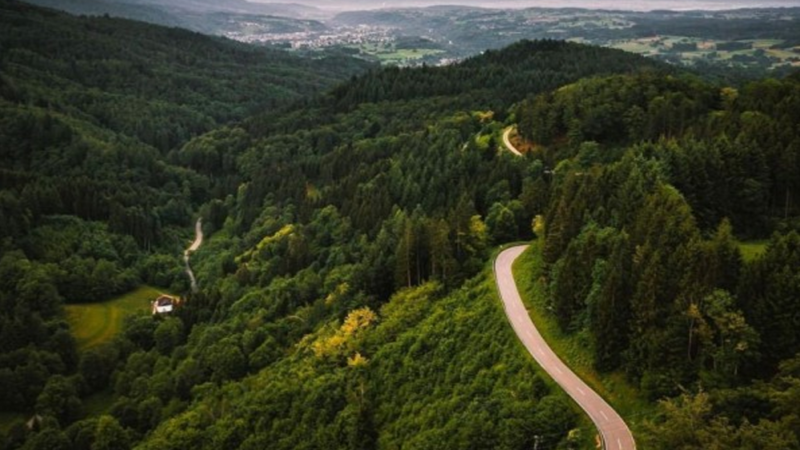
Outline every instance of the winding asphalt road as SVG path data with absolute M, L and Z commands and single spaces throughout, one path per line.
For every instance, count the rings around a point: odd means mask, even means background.
M 566 366 L 547 344 L 533 323 L 522 301 L 513 276 L 512 264 L 526 248 L 527 244 L 508 248 L 500 253 L 495 261 L 494 268 L 496 281 L 506 314 L 516 334 L 528 351 L 540 365 L 566 392 L 587 414 L 597 427 L 605 450 L 634 450 L 636 446 L 632 434 L 624 421 L 606 402 Z

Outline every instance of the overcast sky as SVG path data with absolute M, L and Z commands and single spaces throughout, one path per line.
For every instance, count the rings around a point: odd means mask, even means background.
M 800 0 L 647 0 L 493 0 L 443 0 L 439 1 L 425 0 L 407 0 L 393 1 L 371 0 L 249 0 L 265 3 L 298 3 L 325 9 L 342 10 L 360 10 L 387 7 L 420 7 L 445 4 L 450 5 L 454 4 L 495 8 L 516 8 L 539 7 L 555 8 L 562 7 L 578 7 L 592 9 L 619 9 L 641 11 L 658 9 L 685 10 L 699 9 L 712 10 L 760 7 L 800 7 Z

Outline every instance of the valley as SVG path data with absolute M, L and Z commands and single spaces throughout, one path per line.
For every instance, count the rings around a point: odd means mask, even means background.
M 523 3 L 487 8 L 474 6 L 435 6 L 399 4 L 389 8 L 359 7 L 352 5 L 292 5 L 228 1 L 217 4 L 177 4 L 167 7 L 154 0 L 135 7 L 122 3 L 88 0 L 67 4 L 46 0 L 30 0 L 35 3 L 83 14 L 109 14 L 191 29 L 243 42 L 320 55 L 345 53 L 386 65 L 411 66 L 452 64 L 490 49 L 499 49 L 522 39 L 558 39 L 622 49 L 701 71 L 733 72 L 750 78 L 772 71 L 784 73 L 800 66 L 800 4 L 778 2 L 753 5 L 707 3 L 688 8 L 677 5 L 645 8 L 629 5 L 630 11 L 621 10 L 616 4 L 594 9 L 543 4 L 533 8 Z
M 296 50 L 319 50 L 333 48 L 345 48 L 386 64 L 409 65 L 435 65 L 448 64 L 471 56 L 489 48 L 499 48 L 521 39 L 563 39 L 623 49 L 688 67 L 709 65 L 766 70 L 800 66 L 800 36 L 797 32 L 800 8 L 729 11 L 645 12 L 534 8 L 509 10 L 460 7 L 429 7 L 422 9 L 393 9 L 373 11 L 344 12 L 320 23 L 322 29 L 283 33 L 225 33 L 227 37 L 248 42 L 282 46 Z M 406 53 L 398 54 L 397 49 L 405 49 Z M 674 34 L 677 29 L 686 34 Z

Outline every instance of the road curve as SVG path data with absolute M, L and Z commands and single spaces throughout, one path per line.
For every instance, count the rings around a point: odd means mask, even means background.
M 513 153 L 518 156 L 522 156 L 522 153 L 511 143 L 510 138 L 510 134 L 514 126 L 509 126 L 504 130 L 503 137 L 503 142 L 507 149 Z
M 634 439 L 626 423 L 606 402 L 566 366 L 547 344 L 531 320 L 521 298 L 513 276 L 512 265 L 517 258 L 528 246 L 522 245 L 508 248 L 501 252 L 495 260 L 494 269 L 496 281 L 506 314 L 516 334 L 528 351 L 540 365 L 566 392 L 587 414 L 597 427 L 606 450 L 632 450 L 636 448 Z
M 196 278 L 190 266 L 189 261 L 190 254 L 195 251 L 201 246 L 203 241 L 202 218 L 198 218 L 195 228 L 195 239 L 191 245 L 184 252 L 185 271 L 190 279 L 191 287 L 192 292 L 197 292 L 197 283 Z

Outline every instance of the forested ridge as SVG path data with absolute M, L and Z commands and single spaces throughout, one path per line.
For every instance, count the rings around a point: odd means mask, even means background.
M 517 343 L 495 295 L 488 263 L 495 245 L 535 237 L 543 263 L 533 276 L 547 291 L 561 326 L 588 339 L 599 371 L 620 370 L 651 399 L 668 399 L 643 431 L 641 448 L 797 448 L 797 349 L 798 237 L 797 78 L 759 81 L 738 89 L 713 85 L 649 60 L 622 52 L 557 41 L 523 42 L 444 68 L 374 70 L 280 111 L 266 111 L 221 127 L 216 117 L 207 133 L 161 148 L 99 121 L 68 101 L 47 106 L 4 96 L 3 108 L 48 132 L 31 133 L 23 125 L 3 126 L 3 182 L 2 327 L 2 408 L 42 417 L 30 430 L 21 421 L 9 427 L 2 448 L 509 448 L 579 448 L 593 446 L 593 433 L 562 393 L 550 385 Z M 201 288 L 171 317 L 133 316 L 116 340 L 78 353 L 63 320 L 62 303 L 93 292 L 97 301 L 141 282 L 187 291 L 177 260 L 195 214 L 202 216 L 207 240 L 191 259 Z M 518 158 L 499 147 L 500 131 L 517 123 L 520 135 L 536 144 L 527 156 Z M 743 262 L 736 238 L 774 237 L 762 257 Z M 87 404 L 99 395 L 108 399 L 106 407 L 87 416 Z M 147 26 L 164 34 L 158 43 L 167 45 L 176 31 Z M 204 114 L 204 99 L 190 108 Z

